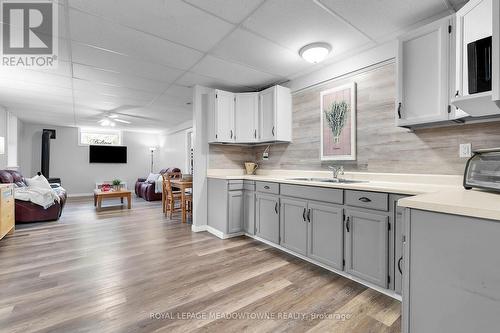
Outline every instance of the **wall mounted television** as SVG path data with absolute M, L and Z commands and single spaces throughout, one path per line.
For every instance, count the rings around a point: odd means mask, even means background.
M 89 145 L 89 163 L 127 163 L 127 146 L 116 146 L 94 145 Z

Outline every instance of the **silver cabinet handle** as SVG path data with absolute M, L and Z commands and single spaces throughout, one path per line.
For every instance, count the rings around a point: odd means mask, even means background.
M 309 223 L 311 222 L 311 218 L 310 217 L 311 213 L 311 209 L 308 209 L 307 215 L 307 219 Z
M 302 217 L 303 217 L 303 220 L 305 223 L 306 219 L 306 209 L 304 206 Z
M 346 228 L 347 232 L 350 232 L 350 221 L 349 217 L 347 217 L 346 224 Z
M 403 258 L 404 257 L 400 257 L 397 264 L 399 272 L 401 273 L 399 274 L 403 274 L 402 270 L 401 265 Z
M 267 185 L 263 187 L 265 188 L 263 189 L 269 189 L 271 188 Z
M 233 136 L 233 132 L 234 131 L 230 130 L 230 137 L 232 140 Z
M 402 118 L 401 114 L 401 110 L 402 104 L 401 101 L 398 106 L 398 110 L 397 111 L 399 120 L 400 119 Z
M 366 197 L 362 197 L 357 200 L 367 203 L 372 201 L 372 200 Z
M 257 138 L 257 131 L 255 128 L 254 133 L 254 138 Z
M 272 130 L 272 136 L 275 136 L 275 128 L 273 125 Z
M 278 214 L 278 202 L 276 202 L 275 205 L 275 213 Z

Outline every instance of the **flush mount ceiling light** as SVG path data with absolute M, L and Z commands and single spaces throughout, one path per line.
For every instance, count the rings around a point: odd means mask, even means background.
M 315 64 L 320 62 L 324 60 L 331 50 L 331 45 L 327 43 L 321 42 L 316 43 L 312 43 L 307 45 L 303 47 L 299 50 L 299 55 L 305 60 L 311 63 Z

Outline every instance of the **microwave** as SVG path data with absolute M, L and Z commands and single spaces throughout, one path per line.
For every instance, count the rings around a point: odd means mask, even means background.
M 491 149 L 484 149 L 475 151 L 472 157 L 467 162 L 465 170 L 463 184 L 465 189 L 477 188 L 496 192 L 500 192 L 500 148 L 495 148 Z
M 492 37 L 490 36 L 467 44 L 468 80 L 468 89 L 469 95 L 492 90 Z

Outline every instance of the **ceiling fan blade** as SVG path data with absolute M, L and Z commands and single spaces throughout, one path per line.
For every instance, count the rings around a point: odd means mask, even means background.
M 120 116 L 116 114 L 111 114 L 107 117 L 114 119 L 118 118 Z
M 129 121 L 124 120 L 116 118 L 113 118 L 113 120 L 119 122 L 127 124 L 131 124 L 131 122 Z

